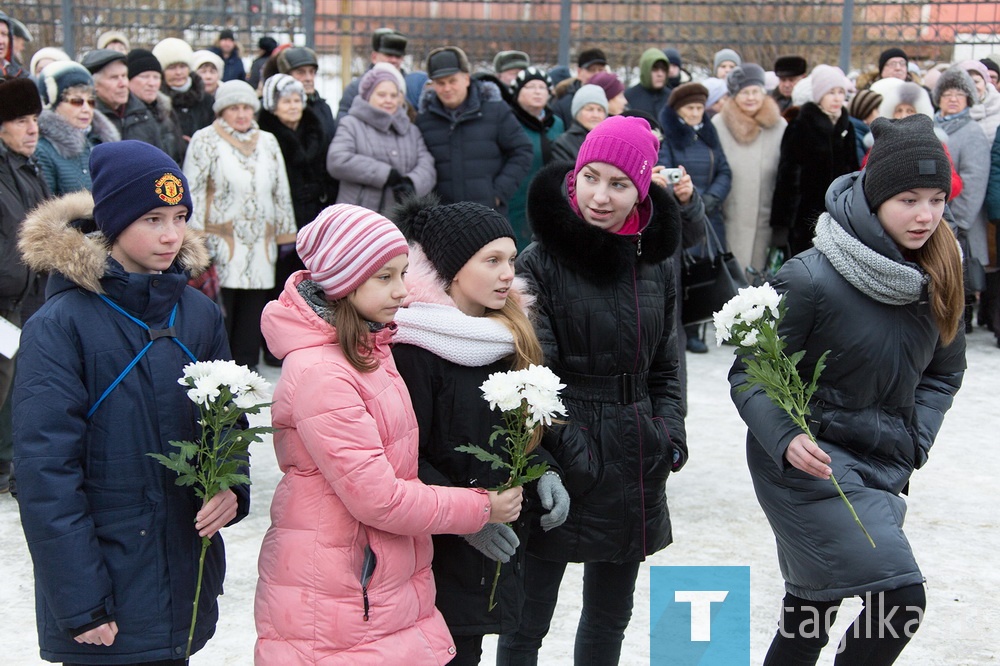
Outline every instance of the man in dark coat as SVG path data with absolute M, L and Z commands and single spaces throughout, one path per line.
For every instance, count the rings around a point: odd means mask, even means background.
M 304 47 L 292 47 L 281 52 L 277 57 L 278 72 L 290 75 L 302 84 L 306 94 L 306 104 L 320 119 L 327 137 L 331 139 L 336 132 L 336 122 L 331 108 L 326 100 L 320 96 L 315 87 L 315 81 L 318 70 L 318 60 L 315 52 L 311 49 Z
M 246 71 L 240 55 L 239 48 L 235 42 L 235 35 L 231 29 L 223 29 L 220 33 L 219 39 L 216 46 L 210 47 L 209 50 L 221 57 L 224 63 L 224 69 L 222 73 L 222 81 L 237 80 L 246 80 Z
M 0 317 L 16 325 L 21 325 L 26 300 L 34 301 L 33 309 L 37 308 L 44 296 L 44 278 L 27 268 L 21 260 L 17 247 L 18 232 L 28 212 L 50 195 L 42 174 L 32 159 L 39 137 L 37 118 L 42 109 L 37 89 L 31 81 L 25 78 L 16 78 L 0 83 L 0 268 Z M 4 431 L 0 436 L 0 493 L 8 492 L 10 479 L 12 451 L 10 433 Z M 0 354 L 0 408 L 9 409 L 6 403 L 14 372 L 14 359 Z
M 259 39 L 258 44 L 259 55 L 253 60 L 248 78 L 248 81 L 254 89 L 258 89 L 261 82 L 261 78 L 263 67 L 278 45 L 275 39 L 268 36 Z
M 577 72 L 574 78 L 565 80 L 556 86 L 555 91 L 556 100 L 551 104 L 554 112 L 562 118 L 565 127 L 569 127 L 573 121 L 571 110 L 573 96 L 579 88 L 588 83 L 593 75 L 607 70 L 607 59 L 602 49 L 594 48 L 585 50 L 579 54 Z
M 382 62 L 390 64 L 402 72 L 402 65 L 408 41 L 406 37 L 391 28 L 379 28 L 372 34 L 372 52 L 370 58 L 371 63 L 369 69 L 372 65 Z M 338 123 L 348 113 L 352 103 L 359 91 L 361 76 L 351 81 L 344 89 L 338 108 L 337 119 Z
M 171 99 L 161 91 L 162 79 L 162 69 L 160 63 L 150 51 L 143 49 L 132 49 L 127 56 L 130 96 L 130 103 L 134 97 L 145 105 L 145 113 L 126 114 L 120 125 L 115 123 L 117 116 L 109 118 L 119 129 L 123 139 L 136 139 L 157 146 L 180 164 L 183 158 L 179 122 L 174 113 Z
M 508 202 L 530 169 L 533 153 L 531 142 L 503 98 L 496 83 L 471 80 L 469 61 L 461 49 L 450 46 L 433 50 L 428 58 L 427 70 L 433 86 L 422 95 L 416 123 L 430 152 L 434 155 L 437 174 L 436 191 L 444 203 L 471 201 L 493 208 L 506 215 Z
M 781 56 L 775 60 L 773 70 L 779 82 L 771 94 L 777 103 L 782 114 L 792 105 L 792 94 L 794 87 L 807 74 L 807 61 L 800 56 Z

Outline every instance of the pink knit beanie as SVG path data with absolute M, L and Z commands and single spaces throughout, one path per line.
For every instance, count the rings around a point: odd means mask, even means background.
M 639 201 L 643 201 L 647 197 L 651 181 L 652 171 L 658 160 L 659 142 L 652 133 L 648 122 L 644 119 L 632 116 L 612 116 L 603 121 L 588 133 L 578 154 L 573 177 L 586 165 L 593 162 L 601 162 L 613 165 L 625 173 L 636 187 L 639 193 Z
M 321 286 L 329 300 L 337 300 L 348 295 L 360 286 L 394 257 L 408 253 L 408 245 L 402 233 L 392 222 L 374 211 L 350 204 L 337 204 L 324 209 L 314 220 L 299 231 L 296 241 L 296 249 L 313 280 Z
M 818 104 L 825 95 L 835 88 L 843 88 L 846 94 L 851 86 L 850 81 L 839 67 L 820 64 L 813 69 L 811 74 L 812 90 L 812 98 L 814 103 Z

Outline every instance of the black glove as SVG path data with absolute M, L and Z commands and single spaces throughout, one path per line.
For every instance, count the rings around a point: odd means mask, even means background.
M 393 167 L 390 171 L 387 181 L 386 180 L 385 186 L 390 188 L 394 187 L 402 182 L 403 178 L 401 174 Z
M 711 216 L 718 210 L 721 202 L 716 196 L 708 194 L 701 194 L 704 206 L 706 215 Z
M 397 203 L 401 203 L 405 198 L 415 196 L 415 188 L 412 181 L 409 177 L 403 177 L 400 183 L 392 187 L 393 194 Z

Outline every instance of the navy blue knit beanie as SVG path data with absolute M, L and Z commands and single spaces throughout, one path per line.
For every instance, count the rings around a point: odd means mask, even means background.
M 132 223 L 153 209 L 166 206 L 185 205 L 189 214 L 194 210 L 187 180 L 175 161 L 160 149 L 141 141 L 125 140 L 120 142 L 99 144 L 93 148 L 90 159 L 95 222 L 110 244 Z

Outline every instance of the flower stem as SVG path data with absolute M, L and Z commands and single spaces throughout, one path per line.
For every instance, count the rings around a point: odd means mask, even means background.
M 872 538 L 864 526 L 852 505 L 842 490 L 834 475 L 831 473 L 830 478 L 838 493 L 843 501 L 846 505 L 855 521 L 863 532 L 873 549 L 876 546 Z
M 497 561 L 492 583 L 488 607 L 488 611 L 492 611 L 496 606 L 495 596 L 501 570 L 501 562 Z
M 211 539 L 208 537 L 202 537 L 202 546 L 199 561 L 199 565 L 196 589 L 193 605 L 192 614 L 185 659 L 190 659 L 194 632 L 196 624 L 200 595 L 202 584 L 205 559 L 207 550 L 211 544 Z

